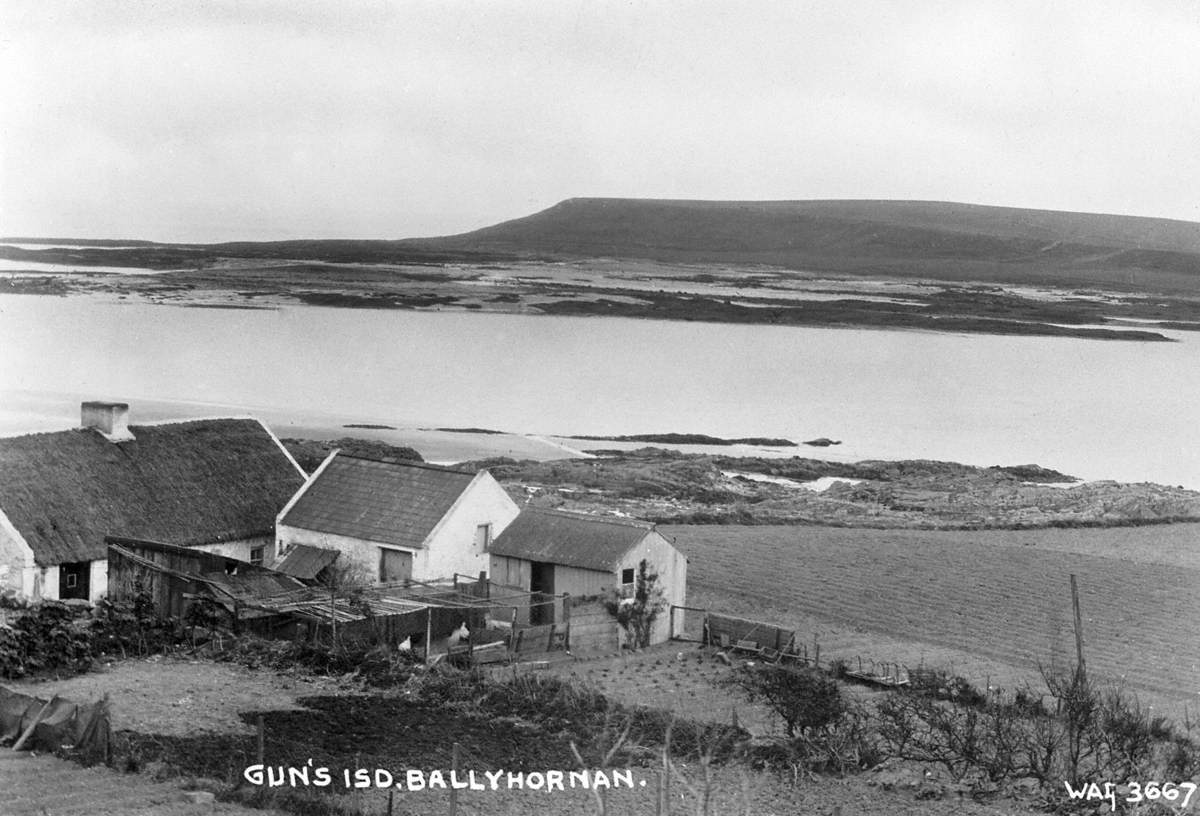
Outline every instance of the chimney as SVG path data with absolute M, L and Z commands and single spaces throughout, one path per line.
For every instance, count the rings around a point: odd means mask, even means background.
M 128 415 L 129 407 L 127 403 L 91 401 L 81 403 L 81 421 L 82 427 L 95 429 L 111 442 L 129 441 L 135 439 L 128 426 Z

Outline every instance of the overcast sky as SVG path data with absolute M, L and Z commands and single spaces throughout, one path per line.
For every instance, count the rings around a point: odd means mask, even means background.
M 404 237 L 455 233 L 530 213 L 575 195 L 731 199 L 887 198 L 934 199 L 1200 220 L 1200 9 L 1196 2 L 1012 2 L 804 2 L 619 2 L 559 0 L 463 2 L 61 2 L 0 2 L 0 235 L 111 237 L 206 241 L 303 237 Z

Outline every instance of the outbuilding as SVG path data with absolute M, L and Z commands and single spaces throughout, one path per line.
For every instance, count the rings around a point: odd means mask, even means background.
M 487 470 L 475 472 L 403 460 L 366 458 L 333 451 L 278 516 L 276 527 L 277 554 L 290 561 L 291 549 L 300 545 L 339 552 L 336 567 L 363 582 L 377 584 L 411 580 L 426 581 L 462 575 L 475 576 L 488 569 L 488 552 L 493 541 L 518 514 L 519 508 Z
M 534 594 L 535 599 L 566 595 L 576 599 L 594 598 L 615 589 L 622 594 L 633 595 L 640 563 L 646 561 L 648 574 L 657 576 L 655 586 L 661 591 L 665 609 L 653 625 L 651 644 L 671 638 L 671 617 L 665 608 L 686 605 L 687 559 L 649 522 L 629 518 L 526 507 L 496 540 L 491 549 L 489 575 L 491 582 Z M 530 624 L 550 624 L 564 616 L 560 603 L 534 606 Z M 681 610 L 675 618 L 676 629 L 682 626 Z

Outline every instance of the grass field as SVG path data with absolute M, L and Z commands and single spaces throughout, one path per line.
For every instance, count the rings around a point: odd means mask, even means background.
M 1179 717 L 1187 706 L 1193 716 L 1200 710 L 1200 524 L 1102 530 L 939 532 L 795 527 L 673 526 L 660 528 L 689 558 L 689 604 L 793 626 L 802 640 L 822 643 L 822 658 L 866 659 L 928 665 L 947 664 L 975 681 L 1010 686 L 1024 678 L 1036 681 L 1038 663 L 1071 666 L 1075 652 L 1068 575 L 1078 575 L 1087 665 L 1093 677 L 1120 683 L 1156 709 Z

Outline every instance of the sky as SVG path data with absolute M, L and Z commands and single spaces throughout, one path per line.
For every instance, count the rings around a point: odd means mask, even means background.
M 453 234 L 528 214 L 576 196 L 730 199 L 925 199 L 1200 220 L 1200 6 L 1190 0 L 1039 2 L 966 0 L 729 2 L 565 0 L 187 2 L 7 0 L 0 4 L 0 235 L 211 241 L 309 237 L 392 238 Z

